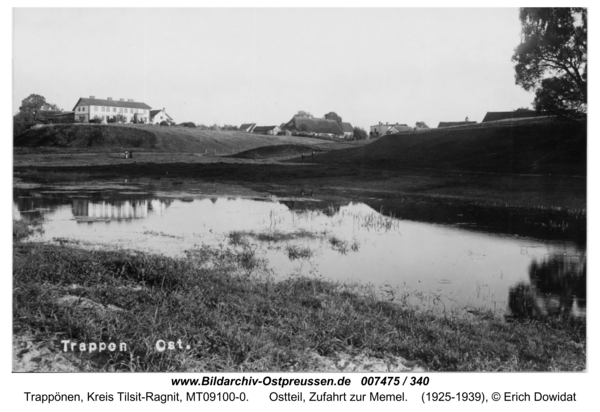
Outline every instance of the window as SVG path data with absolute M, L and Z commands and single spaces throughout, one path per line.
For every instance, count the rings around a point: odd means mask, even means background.
M 113 112 L 116 112 L 116 107 L 113 107 Z
M 94 111 L 98 111 L 98 107 L 96 106 L 94 106 Z

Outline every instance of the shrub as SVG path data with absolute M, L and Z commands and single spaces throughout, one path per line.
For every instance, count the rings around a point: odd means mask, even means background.
M 358 127 L 354 127 L 353 132 L 353 136 L 354 140 L 363 140 L 368 138 L 368 135 L 365 129 Z
M 160 124 L 162 126 L 169 126 L 169 123 L 166 121 L 161 121 Z
M 181 122 L 179 126 L 187 127 L 192 128 L 196 128 L 196 124 L 192 122 L 183 122 L 182 124 Z

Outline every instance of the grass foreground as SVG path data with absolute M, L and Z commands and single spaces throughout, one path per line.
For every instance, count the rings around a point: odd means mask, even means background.
M 419 364 L 423 369 L 441 371 L 577 371 L 586 369 L 586 326 L 562 322 L 519 321 L 507 323 L 487 310 L 464 316 L 440 315 L 418 310 L 407 304 L 387 302 L 365 286 L 330 282 L 313 278 L 295 277 L 277 280 L 270 275 L 267 264 L 256 256 L 248 244 L 236 242 L 217 248 L 203 247 L 189 252 L 184 259 L 127 251 L 95 251 L 26 241 L 31 230 L 23 229 L 24 223 L 15 222 L 13 254 L 13 326 L 15 336 L 34 336 L 36 341 L 45 341 L 55 354 L 62 351 L 64 340 L 88 345 L 84 353 L 77 348 L 67 355 L 77 360 L 81 370 L 100 371 L 324 371 L 323 360 L 348 355 L 384 360 L 399 356 Z M 126 343 L 127 351 L 90 351 L 89 343 Z M 158 341 L 174 342 L 174 349 L 158 350 Z

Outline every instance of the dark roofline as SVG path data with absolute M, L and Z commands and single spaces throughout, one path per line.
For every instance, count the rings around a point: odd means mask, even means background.
M 266 131 L 274 130 L 274 129 L 279 126 L 257 126 L 253 128 L 252 132 L 268 132 Z
M 354 132 L 354 129 L 350 122 L 342 122 L 342 131 L 350 133 L 350 132 Z
M 311 133 L 324 134 L 343 135 L 344 131 L 337 121 L 329 119 L 299 116 L 295 115 L 286 125 L 286 130 L 302 131 L 298 125 L 298 121 L 306 125 L 309 130 L 304 131 Z
M 550 114 L 546 112 L 537 112 L 533 110 L 517 110 L 515 111 L 493 112 L 487 112 L 482 122 L 495 121 L 499 120 L 512 119 L 534 117 L 549 116 Z
M 79 98 L 76 104 L 73 108 L 73 112 L 80 104 L 80 102 L 84 102 L 86 106 L 87 105 L 101 106 L 112 107 L 133 108 L 140 109 L 151 109 L 151 107 L 144 103 L 140 102 L 133 102 L 114 100 L 101 99 L 83 98 Z
M 151 119 L 156 116 L 159 112 L 164 111 L 165 115 L 171 120 L 173 120 L 171 116 L 165 111 L 162 109 L 157 109 L 155 110 L 151 110 L 149 111 L 150 115 L 150 119 Z
M 460 121 L 456 122 L 441 122 L 438 124 L 438 128 L 450 127 L 455 126 L 472 124 L 476 124 L 478 122 L 474 121 Z

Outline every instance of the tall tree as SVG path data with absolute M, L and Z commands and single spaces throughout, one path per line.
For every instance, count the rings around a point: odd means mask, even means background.
M 529 91 L 535 91 L 534 107 L 538 110 L 546 110 L 557 113 L 575 110 L 581 112 L 587 112 L 587 8 L 521 8 L 520 17 L 522 29 L 521 42 L 516 49 L 511 61 L 515 62 L 515 75 L 516 83 Z
M 429 126 L 423 121 L 417 121 L 415 125 L 416 128 L 421 129 L 429 129 Z
M 325 119 L 334 120 L 340 125 L 341 128 L 342 124 L 342 118 L 334 112 L 330 112 L 324 115 L 324 117 Z
M 22 100 L 21 107 L 19 108 L 20 112 L 27 114 L 31 116 L 33 120 L 36 120 L 38 114 L 40 110 L 44 109 L 48 105 L 44 97 L 36 94 L 32 94 Z

